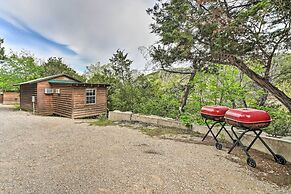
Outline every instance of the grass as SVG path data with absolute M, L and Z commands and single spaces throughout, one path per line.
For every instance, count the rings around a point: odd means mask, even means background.
M 180 129 L 176 128 L 172 128 L 156 127 L 139 127 L 138 129 L 145 134 L 150 136 L 152 137 L 157 136 L 168 135 L 166 134 L 177 135 L 182 134 L 182 135 L 199 136 L 200 134 L 191 130 Z
M 106 118 L 100 117 L 102 118 L 100 118 L 93 122 L 91 122 L 91 125 L 100 126 L 108 126 L 113 125 L 113 121 L 109 120 Z
M 15 104 L 13 110 L 18 111 L 20 110 L 20 104 Z

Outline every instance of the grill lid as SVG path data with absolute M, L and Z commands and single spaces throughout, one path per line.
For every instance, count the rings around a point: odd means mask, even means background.
M 270 116 L 266 111 L 248 108 L 241 108 L 239 109 L 229 109 L 225 114 L 224 118 L 230 120 L 235 121 L 241 123 L 262 123 L 271 122 L 272 120 Z
M 202 108 L 200 112 L 202 114 L 213 116 L 224 116 L 226 111 L 230 109 L 229 108 L 225 106 L 206 106 L 202 107 Z

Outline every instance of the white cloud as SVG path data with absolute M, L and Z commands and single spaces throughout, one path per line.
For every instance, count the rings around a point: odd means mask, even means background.
M 129 56 L 134 60 L 134 67 L 142 69 L 145 62 L 138 50 L 138 46 L 148 46 L 153 43 L 155 39 L 154 35 L 150 34 L 149 24 L 151 23 L 151 18 L 147 15 L 145 10 L 153 5 L 154 0 L 61 0 L 28 0 L 24 1 L 20 0 L 0 0 L 1 9 L 15 16 L 23 21 L 36 31 L 49 38 L 57 42 L 67 45 L 79 54 L 79 58 L 73 57 L 63 56 L 67 62 L 71 63 L 75 67 L 79 65 L 78 69 L 83 69 L 84 65 L 100 61 L 103 63 L 107 62 L 108 60 L 117 49 L 124 49 L 129 52 Z M 50 52 L 48 55 L 55 54 Z

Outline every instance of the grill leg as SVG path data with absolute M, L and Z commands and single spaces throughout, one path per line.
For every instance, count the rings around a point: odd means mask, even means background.
M 237 135 L 234 130 L 234 125 L 233 127 L 232 125 L 231 130 L 234 135 L 236 139 L 236 140 L 233 139 L 234 144 L 235 143 L 239 137 Z M 240 142 L 237 146 L 243 146 Z
M 261 131 L 260 129 L 258 134 L 255 130 L 254 132 L 258 138 L 259 140 L 260 138 L 260 140 L 269 151 L 273 156 L 276 162 L 282 165 L 285 165 L 287 163 L 286 159 L 282 156 L 273 152 L 272 150 L 267 144 L 260 136 L 261 132 L 262 134 L 262 129 Z
M 258 135 L 259 140 L 260 138 L 260 140 L 269 151 L 275 158 L 275 154 L 276 155 L 272 150 L 266 143 L 259 135 L 263 132 L 262 131 L 258 132 L 260 133 L 258 134 L 254 131 L 255 134 Z
M 214 136 L 217 138 L 223 129 L 225 124 L 226 123 L 221 124 L 220 122 L 221 127 L 217 134 Z
M 216 139 L 218 137 L 222 130 L 224 130 L 228 135 L 231 139 L 233 141 L 234 141 L 233 137 L 231 135 L 225 127 L 226 123 L 224 122 L 219 122 L 221 126 L 221 127 L 217 134 L 216 135 Z
M 234 148 L 238 145 L 242 145 L 242 148 L 245 153 L 249 158 L 250 156 L 247 150 L 247 148 L 246 150 L 241 141 L 242 137 L 250 130 L 247 130 L 243 132 L 237 139 L 233 145 L 228 152 L 229 153 L 231 153 Z
M 234 130 L 234 125 L 233 127 L 232 125 L 231 130 L 233 133 L 236 139 L 238 139 L 238 137 Z
M 206 121 L 204 121 L 207 127 L 208 127 L 208 131 L 207 132 L 203 138 L 202 140 L 203 142 L 209 133 L 211 128 L 209 126 L 207 122 L 207 119 L 204 120 Z
M 260 129 L 252 129 L 244 128 L 245 130 L 238 138 L 237 134 L 234 131 L 232 125 L 231 129 L 237 139 L 233 145 L 228 152 L 229 154 L 237 145 L 241 145 L 242 146 L 242 150 L 244 151 L 248 158 L 247 161 L 248 165 L 254 168 L 256 167 L 256 163 L 254 159 L 252 158 L 248 152 L 253 145 L 256 141 L 257 139 L 261 139 L 260 140 L 273 156 L 276 162 L 280 164 L 284 165 L 287 163 L 286 159 L 282 156 L 278 154 L 275 154 L 272 150 L 267 144 L 260 136 L 262 132 L 262 130 Z M 241 140 L 244 135 L 249 131 L 253 131 L 254 132 L 256 136 L 255 137 L 249 145 L 250 146 L 246 147 L 242 144 Z
M 214 138 L 217 143 L 218 141 L 216 137 L 212 131 L 213 127 L 219 122 L 214 122 L 216 123 L 212 124 L 211 128 L 207 122 L 207 119 L 205 119 L 205 123 L 209 130 L 208 131 L 203 138 L 202 141 L 204 141 L 208 134 L 211 133 Z
M 223 126 L 223 128 L 228 135 L 234 143 L 235 140 L 234 139 L 229 132 L 225 127 L 225 123 L 226 124 L 224 121 L 222 128 Z
M 255 138 L 253 140 L 247 148 L 246 150 L 249 151 L 249 150 L 253 145 L 258 138 L 260 138 L 260 134 L 262 133 L 262 129 L 261 131 L 260 129 L 258 134 L 255 130 L 253 131 L 256 135 Z

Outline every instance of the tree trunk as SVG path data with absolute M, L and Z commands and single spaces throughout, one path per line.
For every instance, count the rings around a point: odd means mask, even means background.
M 232 55 L 224 54 L 214 54 L 210 60 L 211 61 L 215 63 L 219 63 L 231 65 L 235 66 L 261 87 L 271 93 L 275 97 L 287 108 L 290 113 L 291 111 L 291 98 L 287 96 L 284 92 L 280 90 L 266 79 L 256 73 L 252 70 L 241 60 Z
M 232 104 L 232 107 L 233 109 L 237 107 L 236 106 L 235 100 L 231 100 Z
M 270 57 L 267 63 L 264 75 L 264 79 L 268 80 L 269 82 L 270 80 L 270 74 L 272 61 L 272 57 Z M 265 88 L 264 90 L 264 93 L 259 97 L 258 101 L 258 105 L 260 106 L 264 106 L 267 100 L 269 92 L 268 94 L 268 92 Z
M 268 91 L 266 90 L 264 90 L 264 94 L 261 95 L 257 101 L 257 102 L 259 106 L 264 106 L 267 100 L 268 96 Z
M 244 108 L 248 108 L 248 106 L 245 99 L 242 100 Z
M 242 71 L 244 73 L 251 79 L 257 83 L 260 86 L 265 89 L 273 95 L 287 108 L 290 113 L 291 111 L 291 98 L 287 96 L 284 92 L 280 90 L 275 86 L 268 81 L 270 80 L 265 79 L 261 76 L 256 73 L 249 68 L 246 64 L 239 60 L 235 58 L 232 58 L 231 63 L 232 64 Z
M 189 80 L 186 86 L 185 85 L 184 93 L 181 99 L 181 103 L 179 108 L 179 112 L 182 113 L 184 112 L 184 107 L 186 106 L 188 97 L 190 92 L 190 90 L 192 87 L 191 83 L 194 79 L 196 74 L 196 71 L 194 71 L 190 76 Z

